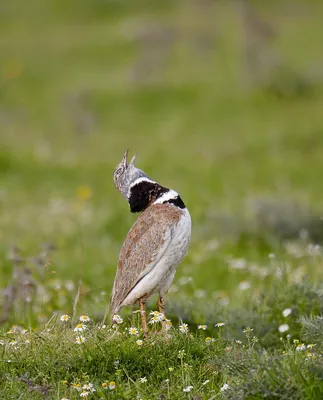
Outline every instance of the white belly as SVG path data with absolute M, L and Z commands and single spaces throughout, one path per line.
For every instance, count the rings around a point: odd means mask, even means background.
M 189 245 L 191 234 L 191 220 L 190 215 L 187 209 L 183 209 L 183 215 L 174 229 L 170 243 L 159 261 L 137 284 L 129 293 L 121 305 L 122 306 L 134 304 L 139 299 L 145 295 L 157 292 L 164 296 L 167 293 L 172 282 L 178 265 L 183 257 L 186 253 Z

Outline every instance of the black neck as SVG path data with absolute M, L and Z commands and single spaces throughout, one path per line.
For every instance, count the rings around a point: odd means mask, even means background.
M 172 204 L 182 209 L 186 208 L 186 207 L 180 196 L 178 195 L 176 198 L 170 199 L 163 202 L 163 204 Z
M 164 194 L 170 191 L 169 189 L 158 184 L 158 183 L 146 181 L 142 181 L 131 188 L 131 193 L 129 199 L 130 210 L 134 213 L 143 211 L 150 205 Z M 185 208 L 185 206 L 179 195 L 176 198 L 170 199 L 163 202 L 163 204 L 172 204 L 180 208 Z
M 136 185 L 131 188 L 131 193 L 129 201 L 131 212 L 140 212 L 144 210 L 158 198 L 170 190 L 154 182 L 142 181 Z

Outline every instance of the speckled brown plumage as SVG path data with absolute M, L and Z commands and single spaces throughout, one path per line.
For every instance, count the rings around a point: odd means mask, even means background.
M 163 245 L 166 236 L 178 222 L 183 214 L 182 210 L 175 206 L 170 204 L 154 204 L 149 207 L 140 215 L 128 234 L 124 242 L 120 252 L 117 270 L 111 297 L 111 312 L 112 316 L 116 313 L 128 294 L 136 285 L 145 274 L 145 270 L 149 265 L 153 266 L 162 255 L 159 250 Z

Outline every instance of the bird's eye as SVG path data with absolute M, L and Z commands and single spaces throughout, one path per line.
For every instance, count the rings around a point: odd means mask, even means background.
M 123 174 L 124 170 L 121 166 L 120 168 L 117 169 L 115 173 L 115 178 L 118 179 L 119 179 L 122 174 Z

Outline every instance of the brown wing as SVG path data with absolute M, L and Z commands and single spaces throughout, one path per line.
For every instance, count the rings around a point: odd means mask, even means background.
M 120 252 L 117 270 L 111 297 L 111 311 L 112 315 L 116 313 L 128 294 L 134 287 L 142 277 L 146 275 L 156 264 L 166 249 L 172 237 L 172 227 L 178 222 L 182 215 L 182 211 L 172 205 L 164 204 L 157 204 L 149 207 L 140 215 L 128 234 L 124 242 Z

